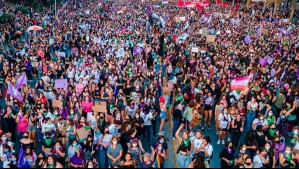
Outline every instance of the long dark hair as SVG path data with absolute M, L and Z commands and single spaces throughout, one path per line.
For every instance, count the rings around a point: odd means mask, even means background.
M 205 168 L 204 159 L 205 156 L 204 153 L 196 153 L 195 157 L 194 158 L 193 168 Z

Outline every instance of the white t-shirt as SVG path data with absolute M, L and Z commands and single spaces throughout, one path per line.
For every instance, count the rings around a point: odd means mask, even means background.
M 251 108 L 253 110 L 257 110 L 258 104 L 256 101 L 253 105 L 250 100 L 248 103 L 248 104 Z
M 199 139 L 195 138 L 194 139 L 192 142 L 194 146 L 194 151 L 196 151 L 196 149 L 200 147 L 202 145 L 203 141 L 203 139 Z
M 255 164 L 255 168 L 262 168 L 263 166 L 263 162 L 261 158 L 260 159 L 259 155 L 255 155 L 253 159 L 253 163 Z M 269 160 L 268 155 L 266 159 Z
M 228 123 L 231 122 L 231 116 L 228 114 L 220 113 L 218 117 L 218 119 L 220 123 L 220 127 L 218 128 L 225 129 L 228 127 Z
M 262 125 L 264 127 L 268 125 L 268 124 L 267 120 L 263 119 L 265 120 L 261 121 L 257 118 L 253 121 L 254 127 L 253 129 L 255 130 L 258 125 Z
M 49 85 L 50 79 L 48 76 L 42 76 L 41 78 L 46 86 L 49 86 L 50 84 Z
M 141 111 L 140 115 L 144 120 L 144 125 L 146 126 L 148 126 L 152 125 L 151 120 L 153 117 L 152 112 L 150 112 L 146 115 L 142 112 Z

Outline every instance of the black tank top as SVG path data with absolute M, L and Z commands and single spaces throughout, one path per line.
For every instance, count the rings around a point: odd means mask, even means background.
M 179 151 L 186 152 L 191 150 L 191 142 L 189 139 L 188 143 L 189 142 L 187 147 L 184 142 L 185 141 L 182 141 L 177 151 L 177 153 L 181 152 Z
M 242 126 L 242 120 L 239 121 L 235 120 L 234 121 L 234 122 L 237 127 L 238 128 L 235 128 L 236 131 L 240 131 L 240 130 Z

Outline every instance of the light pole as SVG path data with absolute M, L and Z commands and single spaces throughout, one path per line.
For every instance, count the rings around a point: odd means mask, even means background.
M 56 4 L 56 0 L 54 1 L 55 11 L 55 18 L 57 15 L 57 9 L 55 8 L 57 8 Z

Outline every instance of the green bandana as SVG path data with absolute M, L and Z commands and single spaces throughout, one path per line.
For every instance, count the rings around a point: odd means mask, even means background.
M 104 123 L 104 119 L 101 119 L 100 122 L 100 124 L 103 124 Z
M 274 137 L 274 135 L 276 131 L 277 130 L 271 129 L 269 131 L 270 136 L 273 137 Z
M 184 142 L 185 147 L 188 147 L 190 142 L 189 143 L 189 138 L 187 139 L 183 139 L 183 144 Z
M 54 164 L 50 165 L 51 164 L 48 164 L 48 168 L 54 168 Z
M 51 144 L 52 140 L 51 138 L 49 139 L 45 139 L 45 144 L 48 146 Z
M 73 119 L 75 115 L 74 114 L 70 114 L 70 118 Z
M 90 127 L 88 126 L 83 127 L 87 130 L 90 130 Z

